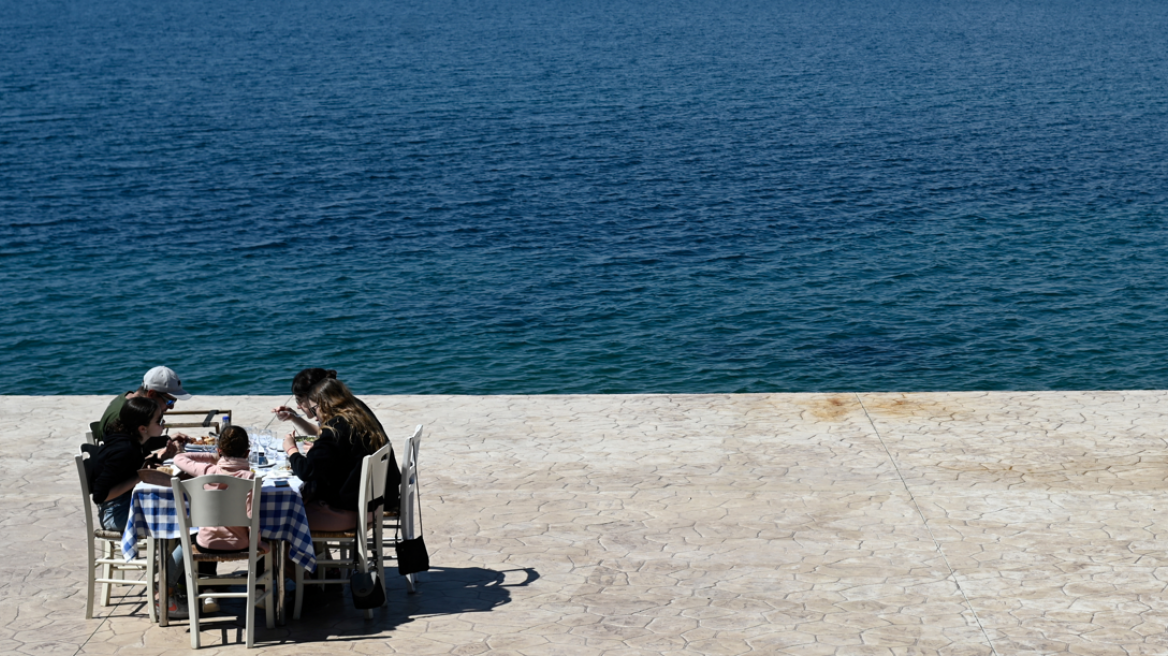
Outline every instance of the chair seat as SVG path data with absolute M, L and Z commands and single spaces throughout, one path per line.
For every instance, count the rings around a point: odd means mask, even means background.
M 356 538 L 357 534 L 356 530 L 338 531 L 311 531 L 311 537 L 313 540 L 322 539 L 329 539 Z
M 100 529 L 96 529 L 94 532 L 94 536 L 99 539 L 114 540 L 120 541 L 122 538 L 122 533 L 115 531 Z
M 205 553 L 200 550 L 197 543 L 192 541 L 191 545 L 193 562 L 222 562 L 245 561 L 249 559 L 248 551 L 246 549 L 240 552 L 224 553 Z M 262 541 L 258 546 L 257 554 L 268 554 L 269 549 L 265 548 L 265 544 Z

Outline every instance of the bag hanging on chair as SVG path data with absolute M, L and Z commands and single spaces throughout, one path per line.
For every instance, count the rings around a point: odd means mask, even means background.
M 397 558 L 399 575 L 406 575 L 429 570 L 430 568 L 428 553 L 422 537 L 409 540 L 400 540 L 395 543 L 395 550 Z
M 369 609 L 381 607 L 386 601 L 384 586 L 376 569 L 372 569 L 368 572 L 354 571 L 350 577 L 350 586 L 353 602 L 356 609 Z

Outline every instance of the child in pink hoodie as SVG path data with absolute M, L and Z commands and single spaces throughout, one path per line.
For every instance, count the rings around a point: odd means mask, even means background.
M 183 453 L 175 456 L 174 465 L 183 472 L 194 477 L 210 475 L 228 475 L 247 480 L 254 479 L 254 474 L 250 469 L 248 458 L 250 447 L 249 436 L 243 428 L 233 425 L 224 430 L 218 441 L 218 454 L 202 453 Z M 211 527 L 199 529 L 193 546 L 202 553 L 235 552 L 247 550 L 249 545 L 249 529 L 245 527 Z M 170 568 L 169 585 L 173 588 L 184 568 L 182 549 L 180 545 L 172 555 L 172 564 Z M 215 576 L 217 567 L 215 562 L 198 562 L 198 574 L 205 576 Z M 171 609 L 178 608 L 180 614 L 186 609 L 185 602 L 181 603 L 172 597 Z M 267 553 L 270 547 L 261 539 L 258 546 L 260 553 Z M 208 612 L 207 606 L 216 606 L 213 602 L 203 607 Z

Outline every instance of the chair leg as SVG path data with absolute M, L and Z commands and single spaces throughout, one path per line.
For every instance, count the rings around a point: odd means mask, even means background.
M 255 607 L 257 601 L 256 597 L 257 575 L 253 566 L 248 573 L 247 582 L 247 593 L 245 611 L 245 624 L 246 646 L 250 650 L 254 645 Z
M 268 598 L 265 608 L 266 612 L 266 627 L 272 630 L 275 626 L 275 612 L 277 604 L 277 587 L 275 584 L 276 580 L 273 555 L 270 550 L 266 557 L 266 564 L 267 580 L 265 588 Z
M 295 597 L 293 615 L 293 620 L 299 620 L 301 616 L 301 612 L 304 588 L 304 569 L 301 565 L 296 565 L 295 570 Z
M 156 551 L 157 547 L 154 537 L 148 537 L 146 541 L 146 579 L 145 594 L 149 610 L 149 615 L 152 623 L 157 623 L 158 619 L 158 607 L 154 600 L 153 592 L 155 583 L 157 555 Z M 159 589 L 165 591 L 165 581 L 159 581 Z
M 96 552 L 93 535 L 91 534 L 88 540 L 88 547 L 87 590 L 86 619 L 92 619 L 95 593 L 95 589 L 96 567 L 95 562 Z
M 416 592 L 415 582 L 413 574 L 409 574 L 405 576 L 407 585 L 408 592 L 412 594 Z
M 362 573 L 367 573 L 371 570 L 370 557 L 362 560 L 358 565 L 359 569 Z M 373 619 L 373 609 L 364 609 L 364 615 L 366 619 Z M 354 546 L 354 553 L 356 556 L 361 548 L 355 541 Z M 362 539 L 359 535 L 358 539 Z
M 383 608 L 388 605 L 388 595 L 387 582 L 384 570 L 384 564 L 385 560 L 383 555 L 384 545 L 382 528 L 380 524 L 374 525 L 374 547 L 373 556 L 375 561 L 378 574 L 385 593 L 386 600 L 383 604 Z
M 110 605 L 112 584 L 103 582 L 101 594 L 101 605 L 105 607 Z M 102 540 L 102 559 L 110 559 L 112 556 L 112 543 L 106 540 Z M 112 578 L 112 566 L 108 563 L 104 563 L 101 567 L 102 578 L 107 580 Z
M 197 649 L 200 647 L 200 619 L 199 615 L 201 608 L 201 603 L 199 597 L 199 585 L 197 581 L 188 576 L 187 579 L 187 591 L 188 609 L 192 648 Z M 187 564 L 186 567 L 191 568 L 193 564 Z

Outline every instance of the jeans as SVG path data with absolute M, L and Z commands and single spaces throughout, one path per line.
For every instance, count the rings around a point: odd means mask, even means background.
M 99 503 L 100 522 L 103 529 L 112 531 L 123 532 L 127 523 L 132 496 L 132 492 L 126 492 L 122 496 Z

